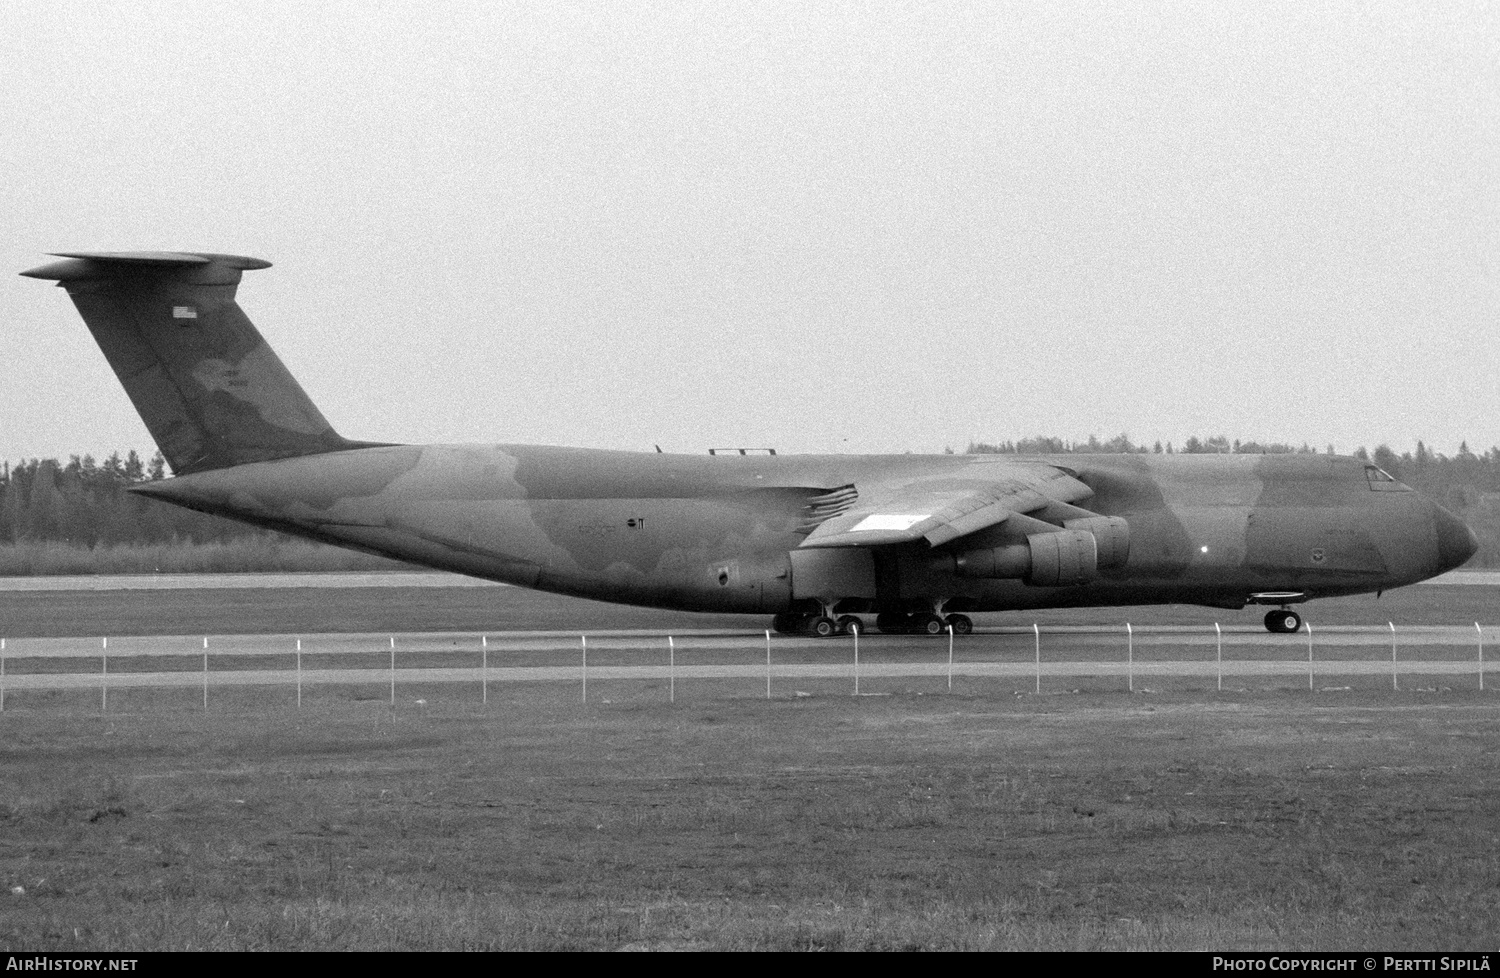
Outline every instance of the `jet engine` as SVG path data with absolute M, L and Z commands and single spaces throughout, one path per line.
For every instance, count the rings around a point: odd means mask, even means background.
M 1082 530 L 1091 533 L 1096 541 L 1099 568 L 1109 568 L 1123 566 L 1128 558 L 1129 548 L 1129 527 L 1127 521 L 1120 517 L 1089 515 L 1078 518 L 1065 519 L 1062 524 L 1067 530 Z
M 1087 583 L 1098 576 L 1099 548 L 1094 534 L 1086 530 L 1064 529 L 1057 531 L 1029 535 L 1024 543 L 958 553 L 953 556 L 954 573 L 962 577 L 991 578 L 1019 578 L 1028 584 L 1038 586 L 1069 586 Z
M 953 573 L 961 577 L 982 578 L 1017 578 L 1030 585 L 1056 587 L 1084 584 L 1095 579 L 1101 569 L 1123 566 L 1129 554 L 1129 525 L 1122 517 L 1104 516 L 1063 504 L 1054 504 L 1030 516 L 1013 516 L 1006 524 L 1012 532 L 1025 531 L 1024 541 L 957 552 L 952 555 Z

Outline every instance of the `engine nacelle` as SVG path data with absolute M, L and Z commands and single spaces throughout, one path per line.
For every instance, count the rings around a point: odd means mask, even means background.
M 1028 535 L 1026 543 L 958 553 L 953 557 L 954 571 L 958 576 L 978 578 L 1019 578 L 1029 585 L 1054 587 L 1085 584 L 1098 577 L 1099 549 L 1094 533 L 1080 529 L 1065 529 L 1061 531 Z
M 1101 568 L 1115 568 L 1125 565 L 1129 552 L 1129 526 L 1126 520 L 1120 517 L 1102 516 L 1091 516 L 1065 520 L 1063 524 L 1067 529 L 1087 531 L 1094 536 L 1097 548 L 1097 566 Z

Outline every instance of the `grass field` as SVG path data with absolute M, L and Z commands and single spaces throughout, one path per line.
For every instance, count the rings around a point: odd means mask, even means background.
M 881 695 L 850 697 L 847 682 L 779 683 L 771 701 L 757 680 L 680 683 L 672 705 L 663 679 L 590 681 L 587 706 L 575 682 L 491 684 L 486 708 L 472 687 L 402 685 L 394 709 L 381 685 L 310 687 L 300 711 L 287 687 L 215 688 L 207 714 L 195 689 L 113 690 L 104 716 L 95 690 L 26 691 L 0 712 L 0 941 L 4 949 L 543 949 L 550 948 L 861 949 L 1494 949 L 1500 902 L 1500 693 L 1458 684 L 1396 691 L 1375 681 L 1310 694 L 1296 679 L 1266 679 L 1252 690 L 1217 694 L 1198 679 L 1130 695 L 1113 679 L 1076 693 L 1018 693 L 1014 681 L 959 683 L 951 696 L 935 678 L 870 683 Z M 754 627 L 759 619 L 672 616 L 503 589 L 366 590 L 145 592 L 80 595 L 0 595 L 11 633 L 100 634 L 106 622 L 134 621 L 139 633 L 286 632 L 301 619 L 373 632 L 396 624 L 519 628 Z M 1309 606 L 1310 620 L 1348 624 L 1493 621 L 1494 588 L 1433 587 Z M 1136 623 L 1237 622 L 1252 614 L 1172 608 L 1129 610 Z M 1120 620 L 1119 610 L 1046 614 L 1054 621 Z
M 1253 696 L 815 696 L 774 700 L 722 694 L 667 706 L 657 690 L 581 708 L 571 688 L 492 690 L 489 708 L 402 699 L 397 708 L 330 689 L 296 713 L 281 695 L 249 690 L 225 696 L 207 716 L 177 690 L 135 694 L 167 698 L 106 717 L 58 708 L 0 714 L 0 871 L 6 891 L 0 943 L 5 949 L 170 948 L 504 949 L 1385 948 L 1492 949 L 1500 911 L 1495 700 L 1471 695 L 1264 692 Z

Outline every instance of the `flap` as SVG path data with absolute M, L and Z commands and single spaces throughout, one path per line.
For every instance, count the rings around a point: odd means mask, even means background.
M 1093 495 L 1088 486 L 1060 468 L 1034 463 L 1017 463 L 1001 466 L 993 478 L 979 479 L 969 476 L 961 478 L 919 479 L 894 485 L 869 487 L 859 483 L 859 501 L 853 508 L 819 525 L 800 546 L 806 548 L 833 547 L 871 547 L 923 540 L 934 547 L 1003 522 L 1013 514 L 1034 511 L 1055 501 L 1071 503 Z

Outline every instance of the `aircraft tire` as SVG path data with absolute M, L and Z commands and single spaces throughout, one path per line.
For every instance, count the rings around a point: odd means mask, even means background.
M 948 615 L 945 621 L 946 625 L 951 627 L 955 635 L 970 635 L 973 631 L 973 622 L 968 616 L 961 614 Z
M 807 630 L 812 637 L 819 638 L 828 638 L 839 634 L 838 622 L 834 619 L 826 616 L 817 616 L 809 622 Z
M 1302 624 L 1300 616 L 1295 612 L 1287 610 L 1269 612 L 1265 618 L 1265 626 L 1269 632 L 1281 634 L 1291 634 L 1300 631 Z
M 911 630 L 918 634 L 922 634 L 930 636 L 936 636 L 942 634 L 946 627 L 944 620 L 936 615 L 931 614 L 917 615 L 912 622 Z
M 855 615 L 843 615 L 838 617 L 837 622 L 839 634 L 847 634 L 852 630 L 856 630 L 862 634 L 865 628 L 862 618 Z

